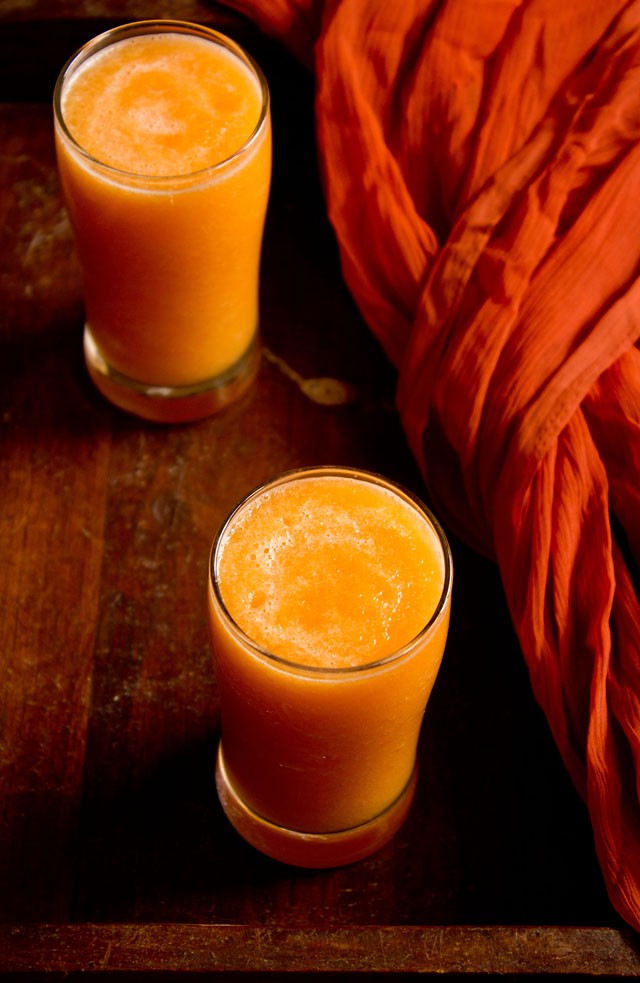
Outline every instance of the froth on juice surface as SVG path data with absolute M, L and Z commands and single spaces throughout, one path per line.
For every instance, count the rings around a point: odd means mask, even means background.
M 444 579 L 444 557 L 436 534 L 418 511 L 383 487 L 339 477 L 324 477 L 279 485 L 248 505 L 231 524 L 220 552 L 218 571 L 221 594 L 230 614 L 246 634 L 269 652 L 303 665 L 333 667 L 364 664 L 385 658 L 410 642 L 428 623 L 441 597 Z
M 128 380 L 155 387 L 188 387 L 222 377 L 242 360 L 257 339 L 260 255 L 271 173 L 271 138 L 268 91 L 254 67 L 223 39 L 175 30 L 158 28 L 157 33 L 140 33 L 116 40 L 97 50 L 65 75 L 60 94 L 60 121 L 56 118 L 56 142 L 60 179 L 83 273 L 86 324 L 105 364 Z
M 440 666 L 448 630 L 452 570 L 446 540 L 420 505 L 386 481 L 363 473 L 321 468 L 275 481 L 246 500 L 223 527 L 213 552 L 209 597 L 211 635 L 221 711 L 221 744 L 230 788 L 254 813 L 285 829 L 319 833 L 349 830 L 372 821 L 401 801 L 414 774 L 418 737 L 425 708 Z
M 67 126 L 74 139 L 94 158 L 115 168 L 140 175 L 155 176 L 184 175 L 208 168 L 233 155 L 251 135 L 259 120 L 262 101 L 260 86 L 237 57 L 228 50 L 196 37 L 173 34 L 152 35 L 129 38 L 116 43 L 98 53 L 81 67 L 63 96 L 62 107 Z

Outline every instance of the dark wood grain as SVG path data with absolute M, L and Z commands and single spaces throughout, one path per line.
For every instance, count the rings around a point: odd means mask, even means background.
M 533 974 L 574 975 L 583 973 L 588 963 L 590 976 L 633 975 L 637 965 L 637 945 L 633 933 L 622 933 L 600 928 L 588 929 L 517 927 L 387 927 L 316 929 L 298 931 L 275 927 L 165 925 L 91 925 L 0 928 L 0 941 L 11 953 L 7 968 L 17 972 L 112 973 L 238 973 L 277 974 L 286 966 L 286 979 L 290 973 L 303 973 L 313 966 L 316 972 L 372 974 L 413 974 L 463 977 L 477 974 L 480 960 L 484 973 L 498 975 Z
M 640 975 L 637 945 L 608 903 L 595 857 L 587 812 L 571 786 L 531 692 L 494 567 L 452 538 L 456 574 L 450 642 L 422 731 L 419 793 L 408 822 L 395 839 L 375 856 L 345 869 L 316 872 L 293 871 L 255 853 L 235 836 L 218 808 L 212 780 L 218 709 L 204 607 L 208 549 L 217 527 L 233 504 L 252 487 L 281 470 L 308 464 L 349 464 L 377 470 L 425 495 L 394 410 L 394 372 L 363 323 L 341 279 L 336 247 L 325 213 L 315 157 L 312 78 L 278 46 L 228 10 L 206 3 L 23 2 L 0 5 L 0 674 L 0 973 L 63 974 L 87 971 L 126 973 L 387 973 Z M 262 287 L 263 360 L 255 387 L 241 402 L 216 418 L 175 428 L 146 425 L 109 407 L 90 386 L 81 360 L 82 300 L 78 266 L 56 179 L 50 107 L 52 77 L 78 44 L 110 22 L 169 15 L 217 24 L 243 41 L 262 64 L 273 91 L 275 144 L 274 182 L 265 241 Z

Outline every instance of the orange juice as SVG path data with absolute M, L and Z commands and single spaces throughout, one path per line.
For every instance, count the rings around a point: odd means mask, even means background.
M 346 862 L 370 852 L 391 835 L 405 816 L 414 784 L 417 742 L 424 711 L 441 662 L 448 626 L 452 575 L 449 549 L 440 527 L 421 503 L 385 479 L 344 469 L 319 468 L 290 473 L 261 488 L 239 505 L 218 535 L 212 554 L 209 598 L 212 641 L 221 708 L 222 736 L 218 767 L 218 788 L 228 817 L 250 842 L 279 859 L 312 867 Z
M 182 22 L 160 21 L 127 25 L 91 41 L 62 72 L 55 91 L 56 139 L 60 178 L 83 272 L 86 314 L 85 353 L 91 375 L 108 397 L 145 416 L 171 420 L 203 415 L 227 401 L 226 387 L 255 372 L 260 252 L 270 177 L 271 153 L 268 90 L 260 71 L 237 45 L 215 32 Z

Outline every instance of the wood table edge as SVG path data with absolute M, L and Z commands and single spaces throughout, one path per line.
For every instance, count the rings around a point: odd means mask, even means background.
M 320 928 L 290 928 L 274 925 L 123 923 L 73 923 L 69 924 L 0 924 L 0 975 L 11 973 L 140 973 L 200 973 L 219 974 L 242 973 L 346 973 L 423 974 L 472 976 L 492 974 L 568 975 L 640 977 L 640 937 L 630 930 L 606 927 L 532 926 L 355 926 Z

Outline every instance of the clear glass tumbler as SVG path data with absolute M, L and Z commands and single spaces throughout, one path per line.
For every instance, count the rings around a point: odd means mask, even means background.
M 442 660 L 449 623 L 453 571 L 450 549 L 442 528 L 426 506 L 409 492 L 381 476 L 347 468 L 317 467 L 282 474 L 251 493 L 236 507 L 218 532 L 211 551 L 208 592 L 212 648 L 220 700 L 221 732 L 216 771 L 218 795 L 229 821 L 250 844 L 278 860 L 305 867 L 328 867 L 352 862 L 378 849 L 401 827 L 415 792 L 417 744 L 424 712 Z
M 253 382 L 259 362 L 258 293 L 261 250 L 271 171 L 271 137 L 269 91 L 261 70 L 239 45 L 212 29 L 179 21 L 142 21 L 115 28 L 93 39 L 72 57 L 61 72 L 54 91 L 54 117 L 59 176 L 83 274 L 86 315 L 84 352 L 89 374 L 100 391 L 117 406 L 153 421 L 178 422 L 210 415 L 238 398 Z

